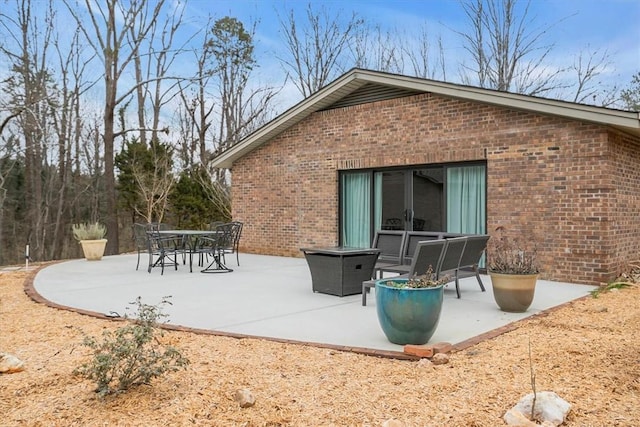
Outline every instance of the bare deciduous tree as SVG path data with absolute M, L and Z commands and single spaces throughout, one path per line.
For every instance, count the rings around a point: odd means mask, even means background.
M 135 72 L 138 127 L 141 142 L 147 144 L 147 131 L 151 131 L 151 140 L 157 140 L 159 131 L 166 131 L 166 127 L 160 130 L 161 109 L 178 94 L 176 90 L 183 78 L 170 76 L 169 71 L 172 66 L 184 52 L 184 45 L 189 42 L 191 38 L 187 38 L 180 47 L 175 47 L 177 33 L 182 28 L 185 4 L 177 2 L 173 6 L 173 11 L 162 21 L 153 21 L 144 42 L 138 47 L 133 59 L 133 63 Z M 128 43 L 133 44 L 139 38 L 138 32 L 144 29 L 147 18 L 142 16 L 135 27 L 130 27 L 128 35 Z M 151 109 L 151 119 L 149 125 L 147 117 L 147 108 Z M 164 83 L 169 80 L 173 82 L 165 88 Z
M 545 44 L 544 37 L 550 27 L 535 27 L 535 20 L 530 17 L 530 0 L 520 8 L 521 3 L 517 0 L 463 0 L 461 4 L 468 19 L 468 31 L 458 31 L 465 43 L 464 48 L 472 56 L 472 65 L 462 65 L 462 78 L 464 83 L 504 91 L 508 91 L 531 95 L 540 95 L 562 88 L 562 84 L 556 78 L 563 70 L 546 65 L 547 58 L 554 47 L 553 43 Z
M 179 155 L 185 169 L 193 167 L 196 163 L 196 157 L 201 164 L 206 165 L 208 160 L 206 145 L 207 135 L 212 123 L 212 114 L 215 106 L 214 97 L 209 91 L 210 82 L 212 78 L 212 73 L 209 67 L 211 60 L 212 51 L 207 47 L 209 42 L 208 32 L 206 32 L 199 48 L 192 51 L 195 61 L 195 73 L 188 85 L 183 82 L 179 82 L 179 94 L 181 102 L 179 113 L 180 132 L 179 141 L 180 146 Z M 204 28 L 208 30 L 212 26 L 212 20 L 210 16 Z
M 402 49 L 403 43 L 397 32 L 393 31 L 384 32 L 379 24 L 372 26 L 361 26 L 354 32 L 354 36 L 349 46 L 351 50 L 355 67 L 393 73 L 403 73 L 403 67 Z
M 82 184 L 72 179 L 73 175 L 74 153 L 78 155 L 80 141 L 83 129 L 83 119 L 81 113 L 81 96 L 96 83 L 83 81 L 85 72 L 92 57 L 83 60 L 78 32 L 76 30 L 65 53 L 57 35 L 54 41 L 59 67 L 58 87 L 56 92 L 58 100 L 57 108 L 51 110 L 51 117 L 57 138 L 57 179 L 47 193 L 54 197 L 51 201 L 53 212 L 52 242 L 49 246 L 49 254 L 47 258 L 54 259 L 62 259 L 65 244 L 66 228 L 71 218 L 71 209 L 74 204 L 70 202 L 71 196 L 83 193 Z
M 115 117 L 116 109 L 141 83 L 136 84 L 119 94 L 119 84 L 125 71 L 134 58 L 140 54 L 139 50 L 158 17 L 164 5 L 164 0 L 152 2 L 145 0 L 132 0 L 125 4 L 117 0 L 108 0 L 104 3 L 96 3 L 90 0 L 85 0 L 85 7 L 88 13 L 90 24 L 86 24 L 69 0 L 63 0 L 76 21 L 78 26 L 85 36 L 87 41 L 104 65 L 104 81 L 105 89 L 103 125 L 105 176 L 105 199 L 107 235 L 108 242 L 105 254 L 115 254 L 119 252 L 119 229 L 115 186 L 114 147 L 115 138 L 127 132 L 123 129 L 120 133 L 115 131 Z M 132 28 L 136 28 L 135 38 L 126 40 Z
M 251 74 L 257 65 L 255 60 L 253 39 L 255 32 L 255 23 L 248 31 L 240 20 L 229 17 L 225 17 L 216 21 L 211 29 L 211 33 L 207 43 L 207 50 L 210 54 L 212 83 L 216 85 L 216 93 L 217 105 L 220 119 L 218 123 L 213 123 L 212 129 L 217 129 L 217 135 L 214 142 L 213 155 L 219 153 L 237 144 L 241 139 L 266 121 L 271 111 L 271 103 L 277 92 L 269 86 L 265 87 L 258 85 L 249 85 Z M 224 182 L 226 178 L 226 170 L 217 170 L 216 175 L 216 181 Z M 208 161 L 203 165 L 208 168 Z
M 409 59 L 413 74 L 418 77 L 423 78 L 446 80 L 446 67 L 443 43 L 441 36 L 437 38 L 437 50 L 435 54 L 434 52 L 430 36 L 425 25 L 417 35 L 417 39 L 409 41 L 402 45 L 404 54 Z
M 138 194 L 143 203 L 143 210 L 137 208 L 135 212 L 147 221 L 145 222 L 162 222 L 167 205 L 169 196 L 175 184 L 175 176 L 171 173 L 172 163 L 172 151 L 167 146 L 152 141 L 150 145 L 150 150 L 152 157 L 151 168 L 144 168 L 145 162 L 139 162 L 134 158 L 131 164 L 132 172 L 137 188 Z
M 637 73 L 633 75 L 632 80 L 628 87 L 621 91 L 621 99 L 623 106 L 623 108 L 634 111 L 640 111 L 640 70 Z
M 607 50 L 595 50 L 590 52 L 582 51 L 574 58 L 573 64 L 569 67 L 569 71 L 576 76 L 575 93 L 572 102 L 583 103 L 598 104 L 602 106 L 609 106 L 615 102 L 617 95 L 617 91 L 616 87 L 609 87 L 598 80 L 602 73 L 613 65 Z
M 14 42 L 15 51 L 4 45 L 0 49 L 11 63 L 12 73 L 6 82 L 6 93 L 14 106 L 8 118 L 15 117 L 24 146 L 25 178 L 24 196 L 26 200 L 26 211 L 24 221 L 27 237 L 25 243 L 31 243 L 33 256 L 43 260 L 45 252 L 46 209 L 43 177 L 47 177 L 44 167 L 47 149 L 49 127 L 47 117 L 51 109 L 49 101 L 49 92 L 52 87 L 51 73 L 48 67 L 48 58 L 53 30 L 53 11 L 49 2 L 41 16 L 36 17 L 30 0 L 15 0 L 15 18 L 2 14 L 2 26 Z
M 316 92 L 345 70 L 347 62 L 346 54 L 364 21 L 354 13 L 346 23 L 341 24 L 340 13 L 330 16 L 328 11 L 324 8 L 317 12 L 309 2 L 306 12 L 307 21 L 301 27 L 296 20 L 292 9 L 286 21 L 280 18 L 280 24 L 288 52 L 288 56 L 279 58 L 287 74 L 292 80 L 296 87 L 305 98 Z

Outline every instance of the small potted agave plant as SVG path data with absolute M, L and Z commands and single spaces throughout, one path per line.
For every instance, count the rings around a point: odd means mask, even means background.
M 107 239 L 104 238 L 106 234 L 106 227 L 102 224 L 98 222 L 92 223 L 81 223 L 72 225 L 72 230 L 74 238 L 79 241 L 82 246 L 84 257 L 90 261 L 101 260 L 105 250 Z
M 444 285 L 449 281 L 449 277 L 438 278 L 430 267 L 423 276 L 415 276 L 411 278 L 392 278 L 377 280 L 376 285 L 376 307 L 379 323 L 388 340 L 393 343 L 401 345 L 410 344 L 415 344 L 419 345 L 427 343 L 434 334 L 440 319 L 444 292 Z
M 494 298 L 500 309 L 506 312 L 525 312 L 530 306 L 534 297 L 537 279 L 540 271 L 537 261 L 537 249 L 533 241 L 507 237 L 505 227 L 498 227 L 495 234 L 490 240 L 488 246 L 488 272 L 491 278 Z

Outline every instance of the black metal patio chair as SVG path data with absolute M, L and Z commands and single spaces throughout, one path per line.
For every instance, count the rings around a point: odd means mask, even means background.
M 136 271 L 139 267 L 141 253 L 147 253 L 149 249 L 148 237 L 147 232 L 148 228 L 147 224 L 139 223 L 134 223 L 132 227 L 133 231 L 133 238 L 137 253 L 137 258 Z
M 163 275 L 165 266 L 173 266 L 176 271 L 178 266 L 178 255 L 183 255 L 183 262 L 184 264 L 185 246 L 183 236 L 169 234 L 169 235 L 159 234 L 159 229 L 151 226 L 152 230 L 146 230 L 148 247 L 147 250 L 149 257 L 148 272 L 151 273 L 152 268 L 161 266 L 161 275 Z
M 225 264 L 226 262 L 225 254 L 231 254 L 236 253 L 236 259 L 238 267 L 239 265 L 239 244 L 242 232 L 243 227 L 243 223 L 238 221 L 234 221 L 229 224 L 233 225 L 231 232 L 232 233 L 231 240 L 231 244 L 223 249 L 222 254 Z
M 204 273 L 211 273 L 230 272 L 234 271 L 226 266 L 224 256 L 226 251 L 234 247 L 234 241 L 238 227 L 237 223 L 226 223 L 216 227 L 215 232 L 210 236 L 203 236 L 198 239 L 195 252 L 200 257 L 201 263 L 204 256 L 213 258 L 207 267 L 200 271 Z

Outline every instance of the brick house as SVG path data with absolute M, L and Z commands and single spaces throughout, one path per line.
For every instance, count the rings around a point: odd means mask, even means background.
M 640 114 L 358 69 L 353 69 L 261 128 L 215 159 L 214 166 L 231 168 L 233 218 L 244 222 L 242 250 L 254 253 L 301 257 L 299 247 L 339 245 L 368 246 L 376 229 L 409 229 L 492 234 L 498 225 L 536 242 L 543 271 L 540 277 L 561 281 L 595 284 L 612 279 L 640 256 Z

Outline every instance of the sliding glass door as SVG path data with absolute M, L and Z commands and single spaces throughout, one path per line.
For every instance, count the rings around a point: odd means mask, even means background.
M 374 177 L 379 185 L 379 189 L 375 194 L 375 210 L 380 213 L 375 220 L 376 229 L 391 230 L 440 230 L 443 222 L 442 217 L 443 175 L 442 168 L 433 168 L 429 169 L 418 169 L 377 172 Z
M 375 177 L 378 187 L 378 191 L 376 191 L 375 204 L 376 211 L 379 212 L 376 223 L 376 229 L 395 230 L 405 230 L 405 202 L 406 198 L 405 183 L 405 173 L 401 171 L 376 172 Z
M 345 246 L 369 247 L 375 230 L 440 231 L 479 234 L 485 233 L 486 213 L 486 165 L 444 165 L 414 168 L 386 170 L 374 170 L 342 173 L 340 178 L 341 228 L 341 244 Z
M 444 192 L 443 169 L 440 167 L 436 168 L 415 169 L 411 171 L 411 192 L 412 196 L 407 205 L 408 218 L 411 222 L 407 224 L 407 230 L 420 231 L 438 231 L 442 230 L 444 226 L 443 215 L 443 200 Z

